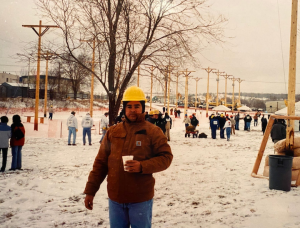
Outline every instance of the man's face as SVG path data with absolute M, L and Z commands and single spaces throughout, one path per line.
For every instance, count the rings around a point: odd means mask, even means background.
M 129 102 L 128 102 L 126 106 L 125 113 L 127 117 L 130 121 L 135 122 L 139 113 L 140 115 L 142 112 L 142 106 L 140 102 L 138 101 L 131 101 Z
M 154 114 L 153 117 L 154 119 L 158 119 L 158 114 Z

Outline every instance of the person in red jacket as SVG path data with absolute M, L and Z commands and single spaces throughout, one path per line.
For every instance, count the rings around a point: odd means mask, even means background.
M 86 194 L 85 203 L 85 207 L 91 211 L 93 208 L 93 199 L 107 175 L 107 188 L 109 199 L 109 219 L 111 228 L 128 227 L 137 227 L 150 228 L 151 226 L 155 179 L 152 174 L 166 169 L 170 166 L 173 156 L 166 137 L 163 133 L 160 128 L 145 120 L 145 103 L 146 99 L 143 91 L 138 87 L 132 86 L 125 91 L 123 97 L 123 104 L 125 115 L 125 121 L 111 127 L 107 131 L 94 162 L 93 169 L 90 173 L 88 179 L 84 193 Z M 123 162 L 122 156 L 130 156 L 134 158 Z
M 25 129 L 22 123 L 21 124 L 21 119 L 19 115 L 14 115 L 12 119 L 13 119 L 13 123 L 11 126 L 11 137 L 10 144 L 12 151 L 12 160 L 11 169 L 9 169 L 13 171 L 17 169 L 19 170 L 22 170 L 22 155 L 21 151 L 25 141 Z

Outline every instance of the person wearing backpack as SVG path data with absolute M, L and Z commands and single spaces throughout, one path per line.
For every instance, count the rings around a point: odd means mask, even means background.
M 6 167 L 7 159 L 7 155 L 9 144 L 9 138 L 11 138 L 11 127 L 7 125 L 8 121 L 8 119 L 6 116 L 2 116 L 1 118 L 0 131 L 0 153 L 2 149 L 2 166 L 0 172 L 4 172 Z
M 11 139 L 10 143 L 12 154 L 12 160 L 11 169 L 9 170 L 13 171 L 17 169 L 20 170 L 22 170 L 22 147 L 24 146 L 25 138 L 25 129 L 22 123 L 21 124 L 21 119 L 19 115 L 14 115 L 12 119 L 13 120 L 13 124 L 11 126 Z
M 192 115 L 191 122 L 191 126 L 192 124 L 195 128 L 196 130 L 196 126 L 197 127 L 199 122 L 196 117 L 194 112 Z

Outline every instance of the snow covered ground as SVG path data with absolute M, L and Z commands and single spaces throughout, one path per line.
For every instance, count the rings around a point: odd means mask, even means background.
M 298 203 L 300 203 L 300 188 L 293 188 L 288 192 L 269 190 L 267 180 L 250 177 L 262 138 L 261 126 L 253 127 L 250 132 L 238 131 L 232 137 L 229 142 L 219 137 L 215 140 L 211 139 L 208 122 L 203 111 L 196 114 L 200 120 L 200 131 L 208 135 L 208 139 L 190 138 L 184 138 L 184 125 L 181 119 L 173 119 L 173 125 L 170 143 L 174 157 L 171 167 L 163 172 L 155 174 L 156 181 L 153 214 L 153 227 L 216 228 L 270 227 L 277 228 L 300 227 L 300 213 Z M 44 124 L 39 124 L 39 131 L 33 131 L 33 123 L 26 123 L 25 113 L 22 117 L 26 130 L 26 140 L 23 150 L 23 171 L 12 172 L 8 171 L 0 175 L 0 227 L 14 228 L 67 227 L 109 227 L 108 212 L 108 200 L 106 190 L 106 182 L 103 183 L 95 198 L 93 211 L 85 210 L 83 190 L 99 147 L 98 123 L 101 112 L 94 112 L 96 128 L 92 135 L 93 146 L 82 146 L 82 128 L 78 129 L 77 146 L 67 146 L 67 128 L 65 122 L 70 113 L 55 113 L 53 122 L 46 120 Z M 273 143 L 269 140 L 259 172 L 261 175 L 265 156 L 273 153 Z M 10 168 L 11 154 L 9 150 L 7 170 Z M 75 114 L 80 122 L 84 112 Z M 62 125 L 62 138 L 60 138 L 60 131 Z

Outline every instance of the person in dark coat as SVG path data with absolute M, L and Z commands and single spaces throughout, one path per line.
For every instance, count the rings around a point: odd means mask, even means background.
M 147 120 L 149 116 L 148 112 L 146 110 L 145 115 L 145 120 Z
M 13 118 L 13 123 L 11 126 L 11 137 L 10 144 L 12 152 L 12 160 L 11 169 L 9 169 L 13 171 L 17 169 L 19 170 L 22 170 L 22 155 L 21 151 L 25 141 L 25 129 L 22 123 L 21 122 L 21 117 L 18 115 L 14 115 Z
M 225 129 L 223 129 L 226 121 L 226 119 L 224 115 L 225 114 L 221 114 L 219 118 L 218 116 L 219 121 L 220 133 L 220 137 L 221 139 L 225 139 L 224 133 Z
M 122 122 L 122 116 L 124 115 L 123 110 L 124 109 L 122 109 L 119 115 L 118 117 L 117 115 L 117 119 L 116 117 L 115 122 L 116 124 Z
M 191 121 L 191 125 L 195 127 L 195 130 L 199 122 L 196 117 L 194 112 L 192 115 Z
M 159 113 L 158 116 L 158 118 L 156 122 L 156 126 L 160 127 L 164 134 L 165 134 L 166 131 L 166 127 L 164 126 L 166 126 L 166 122 L 165 118 L 163 118 L 161 113 Z
M 180 118 L 181 110 L 179 109 L 177 110 L 178 118 Z
M 239 111 L 235 117 L 235 130 L 239 130 L 239 122 L 240 116 Z
M 166 108 L 164 106 L 163 109 L 163 113 L 165 113 Z
M 252 119 L 252 118 L 248 113 L 244 119 L 245 123 L 246 127 L 245 125 L 246 129 L 244 129 L 250 131 L 250 127 Z
M 278 119 L 274 125 L 272 126 L 271 135 L 272 140 L 274 143 L 274 144 L 281 140 L 286 138 L 286 127 L 285 123 L 283 119 Z
M 210 122 L 211 133 L 212 139 L 216 139 L 216 132 L 219 127 L 219 121 L 218 117 L 216 117 L 213 115 L 211 115 Z
M 268 123 L 268 120 L 266 119 L 264 115 L 263 116 L 261 119 L 262 127 L 263 135 L 265 132 L 265 130 Z

